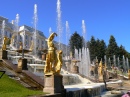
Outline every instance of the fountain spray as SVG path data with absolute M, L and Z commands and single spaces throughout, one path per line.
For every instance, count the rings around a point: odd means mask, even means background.
M 66 45 L 68 45 L 68 41 L 70 33 L 69 24 L 67 20 L 66 23 Z M 68 46 L 66 46 L 66 58 L 68 55 L 67 56 L 68 51 Z
M 86 21 L 82 20 L 82 28 L 83 40 L 83 46 L 86 47 L 86 29 L 85 22 Z
M 34 8 L 34 18 L 33 16 L 34 23 L 33 21 L 34 27 L 33 39 L 34 41 L 34 55 L 37 56 L 36 50 L 37 48 L 37 44 L 36 46 L 37 42 L 37 24 L 38 20 L 37 11 L 37 5 L 35 3 Z
M 2 37 L 2 41 L 5 35 L 5 20 L 3 20 L 2 23 L 2 36 L 1 39 Z
M 17 35 L 17 40 L 16 47 L 18 50 L 19 42 L 19 34 L 18 36 L 19 28 L 18 24 L 19 22 L 19 14 L 16 14 L 16 18 L 15 22 L 16 30 L 15 28 Z
M 60 0 L 57 0 L 57 30 L 59 41 L 59 50 L 63 48 L 61 46 L 62 32 L 62 28 L 61 15 L 61 4 Z
M 49 29 L 49 34 L 53 33 L 52 32 L 51 26 Z

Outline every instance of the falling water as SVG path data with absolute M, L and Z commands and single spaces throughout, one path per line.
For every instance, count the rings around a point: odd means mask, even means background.
M 110 57 L 108 60 L 109 68 L 111 68 L 111 62 Z
M 86 29 L 85 22 L 86 21 L 82 20 L 82 28 L 83 40 L 83 46 L 86 47 L 86 41 L 85 43 L 86 39 Z
M 69 25 L 68 21 L 66 21 L 66 45 L 68 45 L 69 36 L 70 32 Z M 67 54 L 68 52 L 68 46 L 66 46 L 66 57 L 69 55 Z
M 5 20 L 3 20 L 2 23 L 2 37 L 1 35 L 2 41 L 5 35 Z
M 125 60 L 124 54 L 123 56 L 123 63 L 124 71 L 126 72 Z
M 114 54 L 113 56 L 113 63 L 115 67 L 116 65 L 116 59 Z
M 34 55 L 37 56 L 36 50 L 37 48 L 37 44 L 36 46 L 37 42 L 37 24 L 38 20 L 37 11 L 37 5 L 35 3 L 34 8 L 34 18 L 33 16 L 34 24 L 34 29 L 33 40 L 35 40 L 34 43 Z
M 107 65 L 107 59 L 105 54 L 104 57 L 105 65 Z
M 19 28 L 18 24 L 19 22 L 19 14 L 16 14 L 16 18 L 15 23 L 16 29 L 15 29 L 17 34 L 17 38 L 16 42 L 17 40 L 16 47 L 18 49 L 19 44 L 18 46 L 19 42 L 19 34 L 18 36 Z
M 87 48 L 87 64 L 88 62 L 87 67 L 87 72 L 89 78 L 90 72 L 90 66 L 91 64 L 90 59 L 90 55 L 89 48 Z
M 61 4 L 60 0 L 57 0 L 57 30 L 59 41 L 59 49 L 62 49 L 61 44 L 62 32 L 62 28 L 61 15 Z
M 79 50 L 75 49 L 75 54 L 74 55 L 76 60 L 78 60 L 78 51 Z
M 126 58 L 127 70 L 128 72 L 129 68 L 129 62 L 128 58 Z
M 52 32 L 51 26 L 49 29 L 49 34 L 53 33 Z
M 118 62 L 118 67 L 117 65 L 118 69 L 120 65 L 120 61 L 118 56 L 117 60 Z

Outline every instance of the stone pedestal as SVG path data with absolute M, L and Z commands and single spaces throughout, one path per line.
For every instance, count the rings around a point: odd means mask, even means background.
M 0 59 L 8 59 L 7 56 L 8 52 L 5 50 L 0 50 Z
M 49 75 L 51 76 L 47 75 L 49 76 L 45 75 L 44 78 L 44 87 L 43 91 L 51 94 L 58 93 L 62 93 L 64 90 L 64 88 L 62 80 L 63 76 L 61 75 Z
M 103 75 L 99 75 L 99 82 L 103 82 Z
M 67 70 L 68 71 L 70 71 L 70 63 L 69 62 L 65 62 Z
M 75 65 L 71 67 L 71 72 L 74 73 L 79 73 L 79 67 Z
M 44 53 L 42 56 L 42 60 L 44 60 L 45 62 L 46 58 L 46 54 Z
M 18 64 L 17 69 L 18 67 L 17 72 L 22 72 L 22 70 L 28 70 L 27 65 L 27 59 L 22 58 L 24 59 L 20 58 L 18 61 Z
M 79 68 L 77 64 L 79 61 L 77 60 L 72 60 L 71 68 L 71 72 L 74 73 L 79 73 Z

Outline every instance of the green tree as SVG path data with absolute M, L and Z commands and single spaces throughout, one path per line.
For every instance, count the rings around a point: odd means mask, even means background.
M 107 57 L 111 59 L 112 61 L 113 59 L 113 55 L 118 56 L 119 52 L 119 48 L 114 37 L 114 36 L 111 35 L 110 38 L 108 46 L 106 52 Z
M 92 60 L 95 59 L 96 55 L 96 41 L 94 37 L 95 36 L 92 36 L 89 42 L 89 49 L 91 58 L 90 56 L 91 61 Z
M 128 57 L 128 54 L 124 47 L 121 45 L 119 48 L 118 56 L 121 60 L 122 58 L 123 54 L 124 56 L 127 57 Z
M 74 55 L 74 50 L 75 48 L 79 50 L 80 49 L 82 48 L 83 44 L 82 38 L 76 31 L 70 38 L 69 42 L 70 48 L 70 52 L 71 50 L 73 57 Z
M 104 56 L 106 53 L 106 49 L 107 47 L 104 41 L 105 40 L 101 40 L 98 46 L 97 45 L 98 51 L 98 57 L 103 59 L 104 61 Z

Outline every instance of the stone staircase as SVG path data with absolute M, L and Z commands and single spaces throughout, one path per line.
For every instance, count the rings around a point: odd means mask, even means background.
M 24 86 L 28 88 L 40 90 L 42 90 L 44 86 L 44 81 L 42 79 L 31 72 L 30 72 L 27 70 L 23 70 L 23 71 L 19 73 L 16 71 L 17 67 L 17 65 L 15 65 L 8 60 L 2 59 L 0 62 L 0 68 L 4 69 L 5 70 L 7 75 L 11 78 L 18 81 L 20 83 Z

